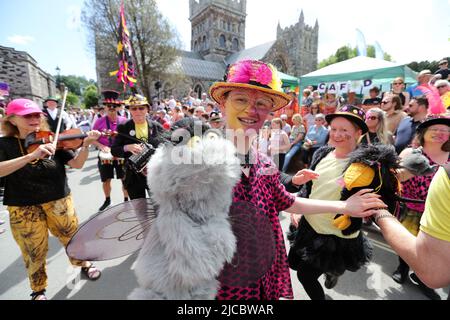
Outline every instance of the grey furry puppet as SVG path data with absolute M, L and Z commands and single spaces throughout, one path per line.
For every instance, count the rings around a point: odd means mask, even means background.
M 147 235 L 135 265 L 135 271 L 139 286 L 130 294 L 129 299 L 169 299 L 173 300 L 214 299 L 219 288 L 218 276 L 226 262 L 231 262 L 236 249 L 236 239 L 229 222 L 228 215 L 232 199 L 232 189 L 240 179 L 241 171 L 239 159 L 235 155 L 236 151 L 232 143 L 211 131 L 205 134 L 205 130 L 200 130 L 200 134 L 194 133 L 193 122 L 185 121 L 184 133 L 180 132 L 185 142 L 179 145 L 166 144 L 158 148 L 148 164 L 148 183 L 154 201 L 159 205 L 158 214 Z

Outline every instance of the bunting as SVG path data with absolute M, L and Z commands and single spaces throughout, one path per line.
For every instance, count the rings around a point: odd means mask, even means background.
M 119 60 L 119 69 L 110 73 L 110 76 L 117 76 L 117 83 L 123 83 L 124 88 L 124 92 L 127 85 L 132 88 L 137 82 L 136 78 L 136 74 L 135 67 L 133 61 L 133 53 L 131 43 L 129 38 L 130 34 L 126 24 L 124 9 L 124 4 L 123 0 L 121 4 L 120 15 L 120 20 L 118 34 L 119 32 L 119 39 L 117 47 L 117 52 Z

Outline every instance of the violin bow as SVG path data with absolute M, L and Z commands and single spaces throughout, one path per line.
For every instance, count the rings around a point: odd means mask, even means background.
M 61 126 L 63 118 L 63 113 L 65 106 L 66 100 L 68 93 L 68 87 L 65 86 L 64 89 L 63 101 L 62 104 L 61 109 L 59 113 L 59 117 L 55 134 L 55 137 L 53 142 L 53 146 L 55 149 L 56 151 L 57 144 L 59 139 L 60 131 Z M 50 159 L 52 158 L 51 156 Z

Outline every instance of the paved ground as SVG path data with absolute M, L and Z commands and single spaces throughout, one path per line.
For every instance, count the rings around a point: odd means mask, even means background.
M 48 267 L 49 285 L 46 293 L 49 298 L 61 300 L 68 299 L 85 299 L 89 300 L 102 299 L 126 299 L 127 295 L 138 285 L 132 270 L 136 255 L 132 255 L 127 257 L 106 262 L 98 262 L 97 265 L 103 269 L 102 277 L 96 282 L 90 282 L 79 278 L 79 271 L 73 269 L 70 265 L 63 249 L 55 237 L 49 237 Z M 367 232 L 375 247 L 374 257 L 371 263 L 356 273 L 347 273 L 342 276 L 335 288 L 325 293 L 333 300 L 427 300 L 410 281 L 404 285 L 400 285 L 391 280 L 390 275 L 396 266 L 397 260 L 396 256 L 383 240 L 380 234 L 370 228 Z M 23 262 L 18 247 L 12 237 L 9 229 L 7 212 L 4 207 L 0 207 L 0 219 L 7 220 L 6 227 L 6 232 L 0 235 L 0 300 L 29 299 L 30 290 Z M 68 174 L 71 187 L 80 221 L 84 221 L 94 214 L 103 202 L 103 195 L 96 165 L 96 154 L 93 150 L 83 170 L 70 170 Z M 292 274 L 295 299 L 303 300 L 308 299 L 302 287 L 297 280 L 295 273 Z M 118 181 L 114 181 L 112 196 L 113 204 L 119 204 L 123 199 Z M 288 217 L 282 214 L 281 218 L 283 229 L 287 229 L 289 221 Z M 441 297 L 446 298 L 448 292 L 448 288 L 437 290 Z

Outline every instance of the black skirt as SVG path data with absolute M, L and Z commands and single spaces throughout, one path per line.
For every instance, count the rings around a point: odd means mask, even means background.
M 355 239 L 346 239 L 338 237 L 334 235 L 324 235 L 316 233 L 304 217 L 302 217 L 298 228 L 287 237 L 291 242 L 291 247 L 288 255 L 289 265 L 291 269 L 298 270 L 300 265 L 307 264 L 326 273 L 328 273 L 339 276 L 347 270 L 355 272 L 371 260 L 373 252 L 373 247 L 361 231 Z

